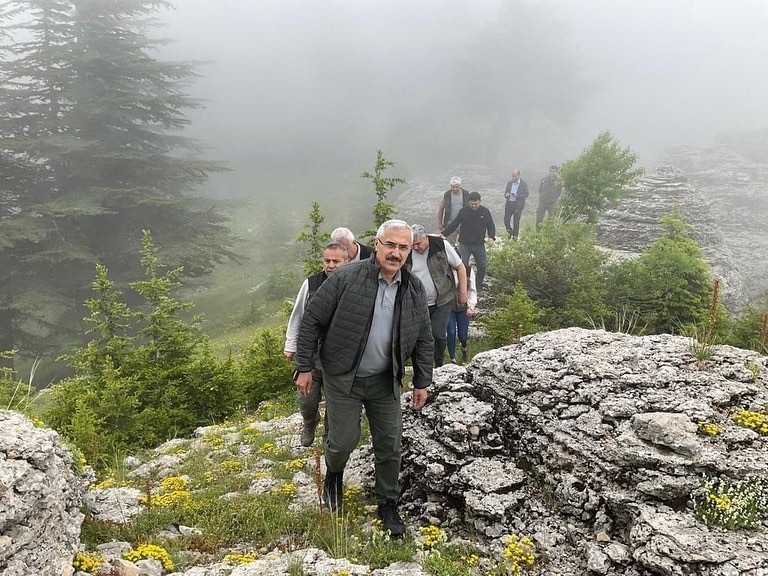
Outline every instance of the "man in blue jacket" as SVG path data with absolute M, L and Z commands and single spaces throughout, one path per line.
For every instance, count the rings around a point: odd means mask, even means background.
M 300 328 L 296 358 L 296 385 L 300 394 L 306 394 L 311 385 L 313 361 L 319 340 L 328 422 L 328 434 L 325 444 L 326 475 L 323 488 L 325 504 L 332 510 L 340 509 L 343 501 L 343 472 L 350 454 L 360 440 L 360 420 L 363 406 L 370 426 L 375 462 L 375 496 L 382 525 L 396 538 L 406 530 L 397 510 L 401 456 L 402 418 L 400 403 L 401 384 L 407 358 L 411 358 L 413 369 L 412 409 L 419 410 L 424 406 L 432 377 L 433 343 L 424 286 L 404 266 L 413 242 L 412 230 L 403 220 L 389 220 L 381 225 L 376 234 L 374 256 L 368 260 L 350 263 L 337 269 L 320 287 L 307 305 Z

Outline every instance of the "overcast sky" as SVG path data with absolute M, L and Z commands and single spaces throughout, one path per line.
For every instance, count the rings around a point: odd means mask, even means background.
M 190 134 L 210 144 L 212 157 L 229 162 L 235 172 L 213 182 L 225 182 L 232 194 L 245 193 L 256 178 L 269 180 L 272 170 L 308 181 L 325 172 L 356 175 L 369 167 L 379 147 L 412 176 L 465 163 L 546 165 L 573 157 L 602 130 L 610 130 L 622 144 L 633 147 L 644 164 L 651 164 L 671 145 L 711 142 L 722 131 L 748 131 L 768 125 L 768 0 L 529 0 L 216 0 L 177 0 L 176 10 L 160 16 L 169 25 L 160 33 L 176 40 L 161 57 L 210 62 L 199 68 L 201 76 L 190 88 L 192 94 L 208 100 L 207 109 L 193 112 Z

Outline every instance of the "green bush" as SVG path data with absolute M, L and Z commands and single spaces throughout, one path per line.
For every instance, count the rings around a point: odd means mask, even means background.
M 539 321 L 542 325 L 553 329 L 574 326 L 590 326 L 590 318 L 602 317 L 607 310 L 604 300 L 604 277 L 603 266 L 606 256 L 596 247 L 593 227 L 584 223 L 572 222 L 562 224 L 552 220 L 546 220 L 538 232 L 531 231 L 521 237 L 519 242 L 509 243 L 499 250 L 491 251 L 489 259 L 489 273 L 494 279 L 491 291 L 503 300 L 504 295 L 513 293 L 518 284 L 522 286 L 529 297 L 543 313 Z
M 86 346 L 76 349 L 65 357 L 76 374 L 51 388 L 53 403 L 44 417 L 50 425 L 72 440 L 91 462 L 98 467 L 104 458 L 121 449 L 155 445 L 175 436 L 188 433 L 198 426 L 218 421 L 230 415 L 241 405 L 243 400 L 240 370 L 232 359 L 220 360 L 214 356 L 200 329 L 200 317 L 187 322 L 180 316 L 193 305 L 177 301 L 171 294 L 181 285 L 178 281 L 179 269 L 164 271 L 149 233 L 145 232 L 141 254 L 146 278 L 129 286 L 144 299 L 144 308 L 134 311 L 121 301 L 121 293 L 109 278 L 105 267 L 99 266 L 92 287 L 97 296 L 85 302 L 91 314 L 86 320 L 93 338 Z
M 742 348 L 746 348 L 754 350 L 764 355 L 768 354 L 768 291 L 765 291 L 756 305 L 749 305 L 744 308 L 739 318 L 735 320 L 731 328 L 731 333 L 729 339 L 729 343 Z
M 274 398 L 292 389 L 291 378 L 294 367 L 283 355 L 283 334 L 269 329 L 263 329 L 257 333 L 252 343 L 243 353 L 241 360 L 241 374 L 245 399 L 249 407 L 254 407 L 264 400 Z
M 542 331 L 546 328 L 538 323 L 544 313 L 527 294 L 522 284 L 518 282 L 515 286 L 512 293 L 504 296 L 502 302 L 502 306 L 492 314 L 482 317 L 480 321 L 485 328 L 487 338 L 492 346 L 496 347 L 508 345 L 521 335 L 534 333 Z
M 702 325 L 708 320 L 712 286 L 708 266 L 702 257 L 702 250 L 688 234 L 688 226 L 677 213 L 662 217 L 664 233 L 637 259 L 624 261 L 610 267 L 609 271 L 607 300 L 615 313 L 630 311 L 639 314 L 649 333 L 675 333 L 683 326 Z
M 637 156 L 628 148 L 622 149 L 617 141 L 607 132 L 600 133 L 590 146 L 576 159 L 565 162 L 561 168 L 564 190 L 560 200 L 561 216 L 566 220 L 583 218 L 589 223 L 596 224 L 600 214 L 617 201 L 634 181 L 642 175 L 643 169 L 633 169 Z

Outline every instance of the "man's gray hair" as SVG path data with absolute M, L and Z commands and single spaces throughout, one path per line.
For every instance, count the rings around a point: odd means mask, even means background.
M 381 238 L 386 230 L 407 230 L 411 237 L 411 243 L 413 240 L 413 232 L 410 226 L 403 220 L 396 219 L 392 219 L 382 223 L 378 229 L 376 234 L 376 238 Z
M 346 259 L 349 259 L 348 251 L 347 247 L 343 244 L 339 242 L 331 241 L 324 246 L 323 251 L 328 250 L 338 250 L 342 251 Z
M 427 233 L 423 225 L 418 224 L 414 224 L 410 226 L 412 231 L 414 241 L 427 236 Z
M 332 231 L 330 236 L 333 241 L 337 242 L 341 242 L 343 241 L 351 243 L 355 241 L 355 237 L 351 230 L 345 227 L 338 227 Z

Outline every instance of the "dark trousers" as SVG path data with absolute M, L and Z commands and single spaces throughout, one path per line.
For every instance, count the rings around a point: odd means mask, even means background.
M 305 427 L 314 428 L 319 422 L 319 406 L 321 402 L 321 396 L 323 385 L 323 378 L 321 370 L 315 368 L 311 370 L 312 376 L 312 381 L 309 389 L 305 397 L 298 393 L 298 403 Z M 327 414 L 324 423 L 324 438 L 327 434 Z
M 512 201 L 514 202 L 506 201 L 505 206 L 504 223 L 507 231 L 511 238 L 517 238 L 519 234 L 520 221 L 523 207 L 519 201 Z
M 451 359 L 456 359 L 456 338 L 458 332 L 458 339 L 461 345 L 465 346 L 468 341 L 469 318 L 465 310 L 459 311 L 452 310 L 449 315 L 447 331 L 447 346 L 449 355 Z
M 325 457 L 328 470 L 332 472 L 342 472 L 352 451 L 357 447 L 361 435 L 360 422 L 363 406 L 369 423 L 375 462 L 375 498 L 378 503 L 399 499 L 399 475 L 401 460 L 402 416 L 399 387 L 395 386 L 391 370 L 368 377 L 355 378 L 351 390 L 346 393 L 346 386 L 338 385 L 332 375 L 324 372 L 328 433 L 325 443 Z
M 478 291 L 483 290 L 483 283 L 486 271 L 486 252 L 485 243 L 466 243 L 459 241 L 459 249 L 463 264 L 467 270 L 470 270 L 470 257 L 474 256 L 476 267 L 476 286 Z
M 444 363 L 444 358 L 447 341 L 446 334 L 449 315 L 454 303 L 452 300 L 440 306 L 434 305 L 429 306 L 432 334 L 434 341 L 434 363 L 435 367 L 441 367 Z
M 550 218 L 554 216 L 557 200 L 549 200 L 541 201 L 541 199 L 537 207 L 536 216 L 536 228 L 538 231 L 539 227 L 547 214 Z

